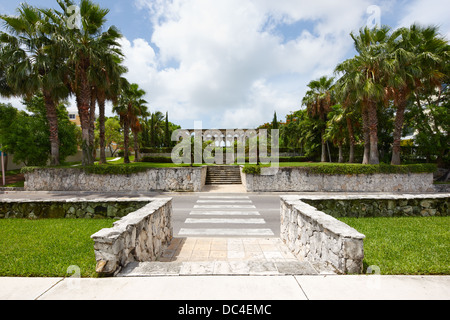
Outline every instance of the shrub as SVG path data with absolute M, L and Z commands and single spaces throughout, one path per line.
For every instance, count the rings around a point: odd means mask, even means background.
M 170 157 L 143 157 L 140 161 L 140 162 L 155 163 L 173 163 L 172 158 Z
M 318 174 L 341 175 L 373 174 L 399 174 L 422 173 L 434 173 L 437 169 L 436 165 L 432 164 L 419 164 L 407 165 L 395 166 L 386 164 L 372 165 L 339 164 L 328 164 L 318 164 L 307 168 L 309 172 Z
M 243 169 L 243 173 L 250 174 L 261 174 L 261 167 L 257 165 L 245 165 Z
M 434 164 L 416 164 L 396 166 L 384 164 L 376 165 L 346 164 L 322 163 L 310 163 L 303 166 L 297 166 L 308 173 L 316 174 L 339 175 L 375 174 L 379 173 L 388 174 L 399 174 L 422 173 L 432 173 L 437 170 L 437 166 Z M 260 166 L 245 165 L 243 173 L 254 174 L 260 174 L 261 170 Z

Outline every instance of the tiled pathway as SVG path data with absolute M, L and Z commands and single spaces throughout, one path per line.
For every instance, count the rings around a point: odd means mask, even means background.
M 292 254 L 279 238 L 266 239 L 262 238 L 175 238 L 157 262 L 130 263 L 118 276 L 125 277 L 183 275 L 298 275 L 315 275 L 320 273 L 308 262 L 301 262 Z

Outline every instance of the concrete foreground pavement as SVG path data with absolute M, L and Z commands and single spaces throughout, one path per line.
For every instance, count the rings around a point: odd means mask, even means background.
M 319 275 L 317 276 L 175 276 L 132 278 L 111 278 L 89 279 L 65 278 L 0 278 L 0 300 L 6 300 L 446 300 L 450 299 L 450 276 L 385 276 L 369 275 L 355 276 Z

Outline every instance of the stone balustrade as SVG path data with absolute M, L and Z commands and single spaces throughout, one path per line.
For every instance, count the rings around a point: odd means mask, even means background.
M 25 191 L 80 191 L 103 192 L 132 191 L 170 191 L 193 192 L 200 192 L 205 183 L 207 170 L 207 167 L 180 167 L 178 168 L 149 168 L 146 172 L 135 173 L 127 175 L 117 174 L 89 174 L 78 168 L 71 169 L 45 168 L 32 171 L 25 174 Z
M 310 173 L 307 169 L 299 167 L 281 167 L 279 168 L 262 168 L 261 174 L 244 174 L 241 167 L 242 180 L 247 191 L 250 192 L 436 192 L 433 183 L 433 173 L 395 174 L 364 174 L 346 175 L 318 174 Z
M 152 200 L 149 204 L 114 223 L 113 228 L 103 229 L 91 236 L 95 243 L 94 246 L 97 264 L 96 271 L 100 274 L 112 276 L 116 274 L 130 262 L 141 262 L 154 261 L 160 256 L 170 243 L 173 237 L 173 231 L 171 219 L 172 213 L 172 198 L 160 198 Z
M 324 264 L 335 269 L 337 272 L 347 274 L 357 274 L 362 273 L 363 269 L 364 250 L 363 245 L 364 235 L 342 222 L 332 217 L 301 201 L 299 196 L 281 196 L 281 231 L 280 236 L 297 258 L 314 263 Z

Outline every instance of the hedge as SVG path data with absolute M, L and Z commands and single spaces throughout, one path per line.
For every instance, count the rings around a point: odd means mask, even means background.
M 173 163 L 173 161 L 171 157 L 142 157 L 143 158 L 139 161 L 141 162 L 154 163 Z
M 378 174 L 376 173 L 391 174 L 428 173 L 432 173 L 437 170 L 437 166 L 434 164 L 415 164 L 395 166 L 385 164 L 375 165 L 345 164 L 323 163 L 309 163 L 302 166 L 294 167 L 313 174 L 344 175 L 367 174 Z M 73 169 L 83 170 L 89 174 L 108 174 L 125 175 L 144 172 L 150 168 L 148 165 L 142 164 L 135 164 L 131 165 L 123 164 L 118 165 L 97 165 L 74 168 L 70 168 Z M 244 165 L 243 172 L 247 174 L 261 174 L 261 166 L 257 165 Z M 25 167 L 21 169 L 21 173 L 28 173 L 38 169 L 48 168 L 50 167 Z
M 69 169 L 82 170 L 89 174 L 93 174 L 104 175 L 108 174 L 119 175 L 127 175 L 146 171 L 150 168 L 147 166 L 138 166 L 134 165 L 132 166 L 124 164 L 119 165 L 95 165 L 82 167 L 72 168 Z M 36 170 L 50 168 L 52 167 L 24 167 L 21 169 L 21 173 L 30 173 Z M 57 166 L 53 168 L 58 169 Z
M 372 165 L 343 164 L 323 163 L 311 163 L 311 164 L 296 167 L 301 169 L 309 173 L 315 174 L 338 175 L 376 174 L 399 174 L 422 173 L 432 173 L 437 170 L 437 166 L 434 164 L 416 164 L 395 166 L 386 164 Z M 244 173 L 253 174 L 261 174 L 261 167 L 254 165 L 246 165 L 243 170 Z

